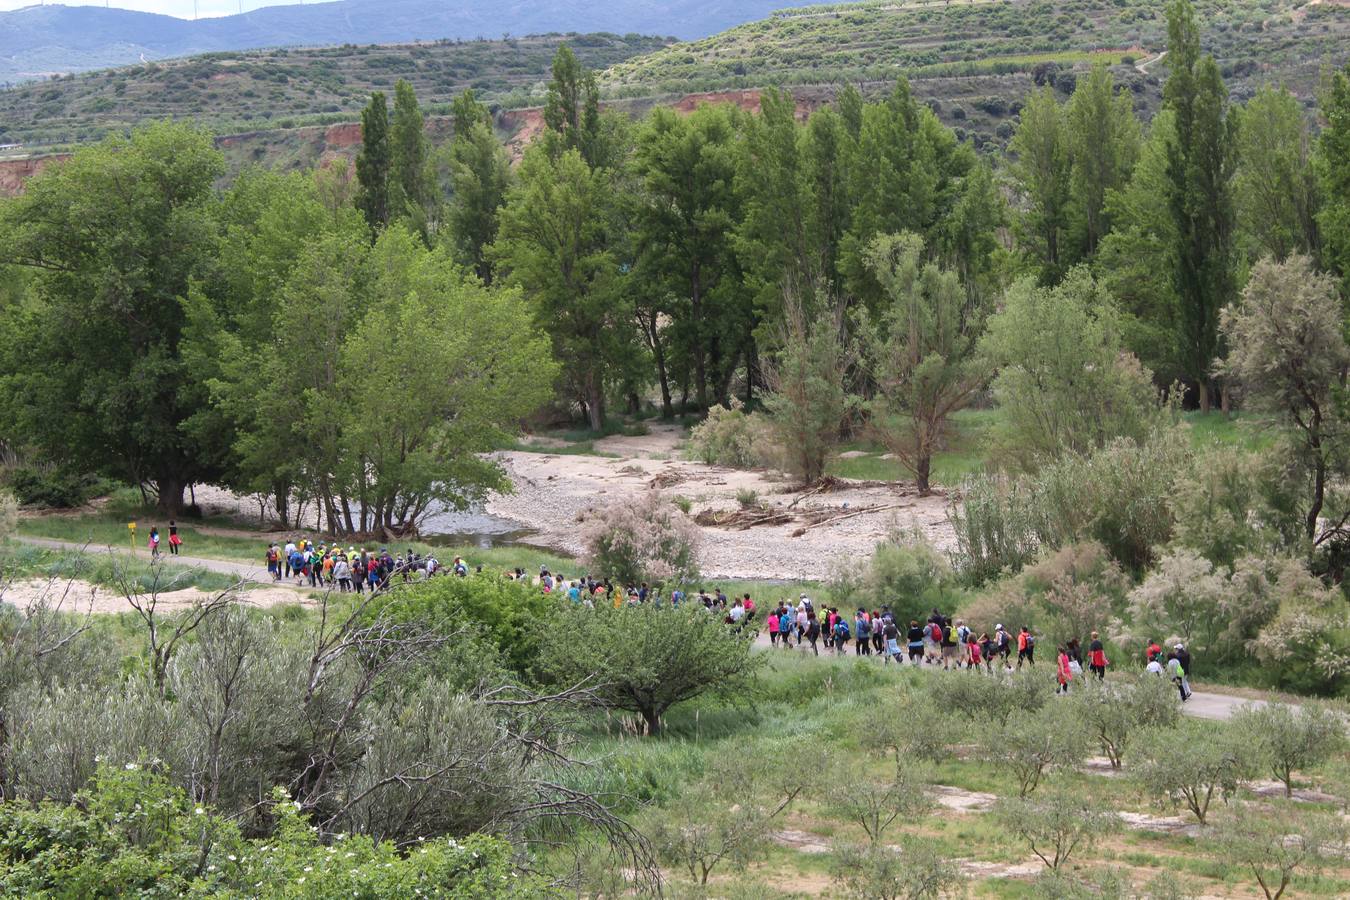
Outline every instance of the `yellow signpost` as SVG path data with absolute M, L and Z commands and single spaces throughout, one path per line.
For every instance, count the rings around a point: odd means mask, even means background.
M 130 521 L 128 525 L 130 545 L 133 554 L 135 550 L 136 530 L 137 526 L 135 521 Z

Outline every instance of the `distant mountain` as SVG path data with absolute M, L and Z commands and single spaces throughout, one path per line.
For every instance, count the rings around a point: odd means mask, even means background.
M 209 52 L 268 47 L 390 43 L 444 39 L 500 38 L 505 33 L 518 36 L 556 32 L 610 32 L 698 38 L 762 17 L 785 4 L 784 0 L 469 0 L 340 0 L 328 3 L 266 7 L 238 15 L 190 21 L 168 16 L 101 7 L 33 6 L 0 15 L 0 82 L 15 82 L 52 75 Z

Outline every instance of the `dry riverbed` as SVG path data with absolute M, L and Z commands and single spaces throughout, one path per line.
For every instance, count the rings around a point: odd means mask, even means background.
M 920 498 L 910 485 L 840 481 L 831 491 L 804 494 L 796 490 L 777 472 L 732 470 L 681 459 L 677 450 L 682 433 L 676 426 L 654 425 L 651 434 L 638 437 L 618 436 L 595 442 L 594 451 L 615 456 L 549 453 L 558 447 L 540 441 L 538 452 L 513 451 L 496 454 L 516 486 L 513 494 L 491 496 L 486 509 L 493 515 L 509 519 L 536 533 L 525 541 L 576 556 L 583 550 L 578 520 L 587 509 L 630 502 L 649 489 L 689 499 L 692 514 L 715 513 L 729 515 L 740 511 L 738 492 L 755 491 L 766 519 L 786 517 L 785 521 L 748 527 L 705 525 L 700 569 L 711 579 L 822 579 L 839 559 L 867 556 L 891 529 L 919 530 L 940 548 L 951 548 L 955 539 L 946 515 L 947 499 L 942 493 Z

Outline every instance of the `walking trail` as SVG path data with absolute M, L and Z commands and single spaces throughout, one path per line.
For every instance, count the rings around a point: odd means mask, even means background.
M 275 588 L 290 588 L 299 596 L 301 590 L 288 581 L 272 582 L 263 566 L 217 559 L 185 556 L 163 557 L 169 563 L 238 577 L 251 582 L 256 582 Z M 1249 704 L 1264 705 L 1265 701 L 1248 699 L 1220 694 L 1196 691 L 1182 709 L 1186 714 L 1202 719 L 1226 721 L 1241 707 Z M 115 555 L 127 555 L 128 550 L 88 547 L 74 542 L 19 536 L 17 540 L 30 545 L 50 549 L 108 553 Z M 150 560 L 149 550 L 138 549 L 135 555 L 142 559 Z M 761 633 L 758 642 L 765 648 L 770 647 L 766 633 Z

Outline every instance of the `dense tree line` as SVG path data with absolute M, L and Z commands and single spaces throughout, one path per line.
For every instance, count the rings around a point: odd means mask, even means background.
M 1200 52 L 1197 18 L 1188 0 L 1171 4 L 1164 110 L 1145 126 L 1107 68 L 1092 69 L 1065 101 L 1048 89 L 1028 96 L 1007 159 L 982 159 L 915 98 L 903 80 L 875 100 L 846 85 L 831 105 L 803 115 L 789 93 L 766 89 L 757 113 L 708 104 L 687 115 L 659 108 L 637 122 L 601 106 L 596 80 L 565 46 L 555 58 L 540 137 L 513 167 L 486 108 L 468 91 L 454 103 L 451 146 L 429 147 L 412 87 L 371 95 L 353 176 L 339 164 L 299 176 L 249 170 L 222 189 L 223 163 L 204 132 L 162 124 L 81 151 L 0 209 L 7 282 L 3 315 L 15 340 L 3 353 L 3 434 L 50 463 L 88 467 L 154 489 L 165 509 L 177 509 L 190 485 L 209 481 L 270 497 L 284 520 L 295 500 L 317 503 L 334 529 L 403 529 L 436 502 L 465 502 L 498 483 L 495 471 L 472 456 L 551 397 L 600 431 L 616 410 L 635 411 L 652 392 L 664 413 L 761 402 L 809 430 L 869 427 L 927 488 L 928 465 L 952 414 L 987 386 L 1015 413 L 1005 445 L 1024 455 L 1090 447 L 1139 429 L 1127 400 L 1177 386 L 1189 405 L 1230 404 L 1239 387 L 1220 322 L 1259 260 L 1301 256 L 1345 285 L 1350 277 L 1350 90 L 1345 72 L 1331 78 L 1316 122 L 1289 93 L 1270 85 L 1241 107 L 1231 102 L 1214 61 Z M 797 473 L 808 480 L 821 472 L 822 450 L 801 439 Z M 1047 383 L 1069 386 L 1072 413 L 1044 390 Z M 1061 322 L 1083 340 L 1046 343 Z

